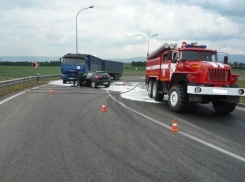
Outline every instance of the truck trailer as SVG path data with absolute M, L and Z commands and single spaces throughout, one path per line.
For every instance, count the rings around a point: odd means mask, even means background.
M 62 72 L 61 79 L 62 79 L 64 84 L 68 82 L 69 81 L 73 81 L 74 85 L 77 83 L 79 86 L 79 80 L 83 75 L 83 74 L 88 72 L 89 71 L 105 71 L 112 77 L 114 77 L 114 79 L 118 79 L 122 76 L 123 72 L 123 63 L 114 61 L 104 60 L 101 59 L 97 57 L 87 54 L 77 54 L 69 53 L 60 58 L 61 64 L 61 74 Z
M 211 102 L 215 111 L 218 113 L 229 113 L 233 111 L 239 101 L 239 96 L 245 96 L 244 92 L 245 88 L 239 88 L 236 83 L 240 75 L 232 73 L 231 67 L 228 64 L 228 53 L 224 58 L 222 63 L 218 62 L 217 50 L 206 49 L 207 45 L 199 45 L 196 43 L 189 43 L 183 42 L 181 47 L 177 49 L 177 44 L 165 44 L 160 47 L 149 55 L 147 55 L 146 70 L 146 86 L 149 97 L 157 101 L 162 101 L 165 95 L 168 95 L 168 104 L 172 111 L 177 112 L 183 112 L 187 110 L 191 103 L 199 103 L 206 104 Z

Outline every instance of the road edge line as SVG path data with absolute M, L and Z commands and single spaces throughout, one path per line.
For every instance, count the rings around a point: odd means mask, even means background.
M 233 153 L 219 147 L 205 141 L 193 136 L 181 131 L 178 132 L 178 133 L 185 136 L 202 144 L 209 147 L 221 152 L 222 153 L 226 154 L 230 156 L 240 160 L 244 162 L 245 162 L 245 158 Z M 119 101 L 115 98 L 107 91 L 107 92 L 111 98 L 122 106 L 141 116 L 154 122 L 168 129 L 172 128 L 171 127 L 156 120 L 137 111 L 127 106 Z
M 10 97 L 2 101 L 0 101 L 0 105 L 1 105 L 6 102 L 22 94 L 26 92 L 28 90 L 24 90 L 26 91 L 21 92 Z M 40 88 L 38 87 L 33 87 L 35 88 L 31 88 L 33 89 Z

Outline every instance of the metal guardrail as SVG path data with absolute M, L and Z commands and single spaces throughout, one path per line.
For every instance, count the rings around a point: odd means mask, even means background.
M 3 81 L 0 81 L 0 96 L 9 94 L 10 93 L 14 91 L 20 90 L 26 88 L 37 85 L 45 83 L 48 83 L 48 81 L 58 78 L 60 78 L 60 74 L 56 74 L 58 75 L 50 75 L 34 76 L 22 78 L 15 79 Z

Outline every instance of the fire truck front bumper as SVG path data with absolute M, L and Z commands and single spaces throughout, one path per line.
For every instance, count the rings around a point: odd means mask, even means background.
M 245 96 L 245 88 L 236 88 L 218 87 L 212 87 L 198 86 L 194 86 L 188 85 L 187 89 L 187 93 L 189 94 L 202 95 L 212 95 L 229 96 Z

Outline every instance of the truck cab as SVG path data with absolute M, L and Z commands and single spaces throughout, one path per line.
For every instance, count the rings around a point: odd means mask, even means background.
M 81 54 L 75 54 L 69 53 L 60 58 L 61 64 L 61 74 L 62 72 L 61 78 L 63 81 L 63 83 L 67 83 L 69 81 L 73 81 L 74 83 L 75 84 L 84 73 L 88 72 L 87 59 L 87 58 L 85 55 Z

